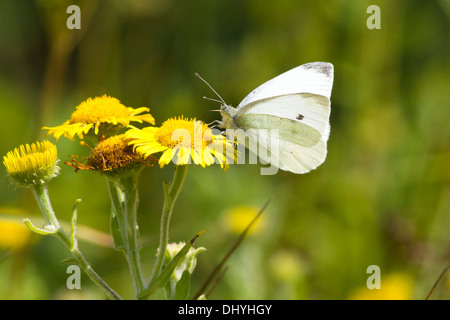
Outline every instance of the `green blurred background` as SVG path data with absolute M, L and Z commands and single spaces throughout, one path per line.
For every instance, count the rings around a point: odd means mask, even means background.
M 235 0 L 224 1 L 128 0 L 41 1 L 21 0 L 2 0 L 0 6 L 0 154 L 4 155 L 19 145 L 44 139 L 43 126 L 56 126 L 67 120 L 77 105 L 86 98 L 109 94 L 130 107 L 150 106 L 158 125 L 171 116 L 202 117 L 208 122 L 219 118 L 217 113 L 204 113 L 219 106 L 201 98 L 215 96 L 193 73 L 199 72 L 228 103 L 236 106 L 251 90 L 280 73 L 307 62 L 328 61 L 335 65 L 335 77 L 332 95 L 331 131 L 326 162 L 316 170 L 304 175 L 281 172 L 274 176 L 260 176 L 259 165 L 233 166 L 225 173 L 216 166 L 205 168 L 191 166 L 171 222 L 170 241 L 184 241 L 200 230 L 209 229 L 195 244 L 208 248 L 200 254 L 192 285 L 192 294 L 197 290 L 237 237 L 229 224 L 231 212 L 242 205 L 259 209 L 270 198 L 271 202 L 259 223 L 260 227 L 247 238 L 228 262 L 228 271 L 211 294 L 210 299 L 346 299 L 376 297 L 366 287 L 368 265 L 379 265 L 381 273 L 382 298 L 423 299 L 450 260 L 450 128 L 449 123 L 450 75 L 450 1 L 398 0 L 361 1 Z M 0 299 L 103 299 L 102 293 L 83 274 L 81 290 L 67 290 L 67 266 L 59 263 L 70 254 L 56 239 L 29 234 L 26 230 L 4 223 L 25 216 L 38 219 L 40 213 L 30 191 L 11 187 L 3 166 L 0 184 L 0 243 Z M 50 195 L 58 218 L 69 221 L 73 202 L 81 197 L 78 215 L 80 224 L 108 234 L 110 205 L 104 177 L 91 172 L 77 172 L 62 164 L 73 154 L 88 156 L 89 149 L 62 137 L 56 144 L 62 168 L 61 175 L 50 183 Z M 156 251 L 163 193 L 162 182 L 171 178 L 173 166 L 147 168 L 140 180 L 141 201 L 139 214 L 142 242 L 142 258 L 148 274 Z M 131 281 L 123 255 L 106 246 L 81 239 L 80 247 L 97 272 L 123 297 L 131 298 Z M 81 30 L 66 29 L 67 7 L 75 3 L 81 7 Z M 381 30 L 368 30 L 367 6 L 377 4 L 381 11 Z M 450 277 L 444 277 L 431 298 L 447 300 L 450 296 Z M 102 239 L 95 235 L 87 237 L 96 242 Z

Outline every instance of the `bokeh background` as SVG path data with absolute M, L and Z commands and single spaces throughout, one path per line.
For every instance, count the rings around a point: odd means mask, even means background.
M 232 166 L 226 173 L 216 166 L 205 168 L 191 166 L 171 222 L 171 241 L 185 241 L 198 231 L 209 230 L 195 244 L 208 248 L 199 257 L 192 284 L 192 294 L 196 291 L 238 236 L 239 229 L 270 197 L 271 201 L 256 227 L 227 263 L 228 270 L 210 295 L 210 299 L 350 299 L 369 298 L 424 299 L 442 271 L 450 262 L 450 128 L 449 124 L 450 76 L 450 1 L 388 0 L 368 1 L 322 0 L 318 1 L 279 0 L 178 1 L 174 0 L 39 0 L 1 0 L 0 8 L 0 154 L 4 155 L 19 145 L 44 139 L 43 126 L 56 126 L 67 120 L 77 105 L 88 98 L 108 94 L 130 107 L 149 106 L 158 124 L 173 116 L 198 117 L 208 122 L 219 118 L 217 113 L 204 113 L 219 106 L 201 97 L 214 95 L 193 73 L 199 72 L 229 104 L 236 106 L 250 90 L 281 73 L 306 62 L 327 61 L 335 65 L 335 78 L 332 95 L 331 129 L 327 160 L 318 169 L 302 176 L 280 171 L 276 176 L 260 176 L 259 165 Z M 12 188 L 3 166 L 0 183 L 0 299 L 104 299 L 103 295 L 83 274 L 81 290 L 67 290 L 67 266 L 59 263 L 70 254 L 55 238 L 32 235 L 19 223 L 24 216 L 38 222 L 40 214 L 30 190 Z M 110 204 L 104 177 L 91 172 L 77 172 L 63 164 L 72 154 L 87 156 L 90 150 L 62 137 L 57 143 L 62 172 L 49 186 L 54 209 L 61 221 L 69 221 L 73 202 L 79 198 L 83 200 L 79 207 L 80 247 L 97 272 L 117 291 L 125 297 L 132 298 L 131 281 L 123 255 L 111 249 L 108 237 Z M 146 169 L 140 180 L 140 222 L 143 264 L 150 273 L 158 241 L 159 220 L 163 199 L 162 182 L 171 178 L 173 167 Z M 66 29 L 67 7 L 76 3 L 81 9 L 81 30 Z M 366 286 L 369 265 L 378 265 L 381 271 L 381 290 L 369 290 Z M 367 6 L 377 4 L 381 11 L 381 30 L 368 30 Z M 448 299 L 450 295 L 450 278 L 445 275 L 432 295 L 432 299 Z

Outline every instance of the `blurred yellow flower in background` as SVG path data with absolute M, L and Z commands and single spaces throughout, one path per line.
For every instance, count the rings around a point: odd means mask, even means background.
M 57 141 L 63 135 L 72 140 L 77 136 L 82 139 L 84 134 L 93 134 L 97 136 L 116 134 L 121 128 L 129 126 L 130 122 L 137 122 L 139 123 L 146 122 L 154 125 L 155 121 L 151 114 L 141 114 L 150 111 L 148 107 L 143 107 L 135 109 L 124 106 L 118 99 L 104 95 L 101 97 L 89 98 L 81 103 L 72 114 L 70 119 L 59 126 L 55 127 L 43 127 L 48 131 L 46 136 L 53 135 Z
M 19 250 L 27 246 L 30 242 L 32 235 L 31 231 L 26 227 L 24 223 L 16 221 L 6 221 L 0 221 L 0 249 L 7 250 L 13 250 L 11 251 Z
M 408 275 L 399 273 L 393 273 L 381 277 L 381 289 L 369 289 L 365 286 L 357 289 L 350 295 L 349 299 L 352 300 L 410 300 L 413 295 L 413 281 Z
M 255 217 L 258 213 L 260 209 L 250 206 L 243 206 L 234 207 L 226 211 L 224 215 L 224 224 L 227 229 L 233 233 L 237 234 L 241 234 L 250 223 Z M 256 222 L 249 230 L 247 234 L 257 233 L 264 229 L 266 225 L 266 220 L 262 214 Z
M 28 246 L 31 242 L 33 238 L 33 233 L 29 229 L 22 221 L 22 217 L 27 215 L 28 212 L 16 208 L 10 207 L 0 207 L 0 250 L 8 250 L 15 251 L 20 250 Z
M 289 282 L 295 282 L 305 274 L 307 269 L 305 261 L 301 257 L 297 252 L 284 249 L 279 249 L 273 253 L 269 261 L 271 271 L 275 278 L 280 281 L 288 283 Z

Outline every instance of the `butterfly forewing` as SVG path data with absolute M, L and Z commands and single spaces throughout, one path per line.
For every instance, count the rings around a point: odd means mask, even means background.
M 298 93 L 309 93 L 323 96 L 330 99 L 333 82 L 333 65 L 326 62 L 315 62 L 305 64 L 290 70 L 266 82 L 258 87 L 245 97 L 238 106 L 237 110 L 253 102 L 277 96 Z

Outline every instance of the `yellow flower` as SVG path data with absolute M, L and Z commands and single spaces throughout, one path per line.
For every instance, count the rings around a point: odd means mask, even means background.
M 367 287 L 363 287 L 356 289 L 350 297 L 351 300 L 409 300 L 412 298 L 413 290 L 413 283 L 412 279 L 408 276 L 404 274 L 394 273 L 381 277 L 381 289 L 368 289 Z
M 98 171 L 104 173 L 120 174 L 126 166 L 126 170 L 131 170 L 135 168 L 139 169 L 143 168 L 142 164 L 150 166 L 154 162 L 153 157 L 145 157 L 138 153 L 134 152 L 132 146 L 128 145 L 128 141 L 124 134 L 123 134 L 110 137 L 99 142 L 94 149 L 91 149 L 91 152 L 87 160 L 85 165 L 72 158 L 72 162 L 64 162 L 68 165 L 74 167 L 76 171 L 80 169 L 83 170 L 89 170 Z
M 37 142 L 30 145 L 22 145 L 12 151 L 8 152 L 6 156 L 3 157 L 3 164 L 5 165 L 7 172 L 14 182 L 21 186 L 29 186 L 33 184 L 43 184 L 49 181 L 58 174 L 60 169 L 57 165 L 57 147 L 47 140 L 42 142 Z
M 163 123 L 161 127 L 146 127 L 141 130 L 135 128 L 129 130 L 125 133 L 126 137 L 130 139 L 130 143 L 138 153 L 148 156 L 159 152 L 163 152 L 159 160 L 159 163 L 161 168 L 172 161 L 178 165 L 184 165 L 190 163 L 192 158 L 193 163 L 203 167 L 208 166 L 214 163 L 216 158 L 223 169 L 228 166 L 226 152 L 230 150 L 234 150 L 234 142 L 229 141 L 222 135 L 214 135 L 209 127 L 202 122 L 195 119 L 185 119 L 181 117 L 169 119 Z
M 118 99 L 104 95 L 101 97 L 89 98 L 76 107 L 76 109 L 72 114 L 70 119 L 59 126 L 55 127 L 44 127 L 47 131 L 47 136 L 52 134 L 57 141 L 63 135 L 73 141 L 76 135 L 82 140 L 84 134 L 93 134 L 97 136 L 107 135 L 108 136 L 117 133 L 121 128 L 126 127 L 133 121 L 141 123 L 144 121 L 151 124 L 155 123 L 153 116 L 149 114 L 141 114 L 149 111 L 149 108 L 143 107 L 135 109 L 124 106 Z
M 30 242 L 32 235 L 30 231 L 22 222 L 5 220 L 7 221 L 0 221 L 0 248 L 6 250 L 12 249 L 13 250 L 19 250 L 27 246 Z
M 272 255 L 269 261 L 270 268 L 272 272 L 276 279 L 286 283 L 294 283 L 301 279 L 305 275 L 307 267 L 304 260 L 302 258 L 297 252 L 284 249 L 279 249 Z
M 224 220 L 224 225 L 232 232 L 236 234 L 241 234 L 259 212 L 259 209 L 251 206 L 237 206 L 230 209 L 225 213 Z M 257 233 L 265 227 L 266 221 L 263 215 L 248 231 L 249 234 L 253 233 Z

